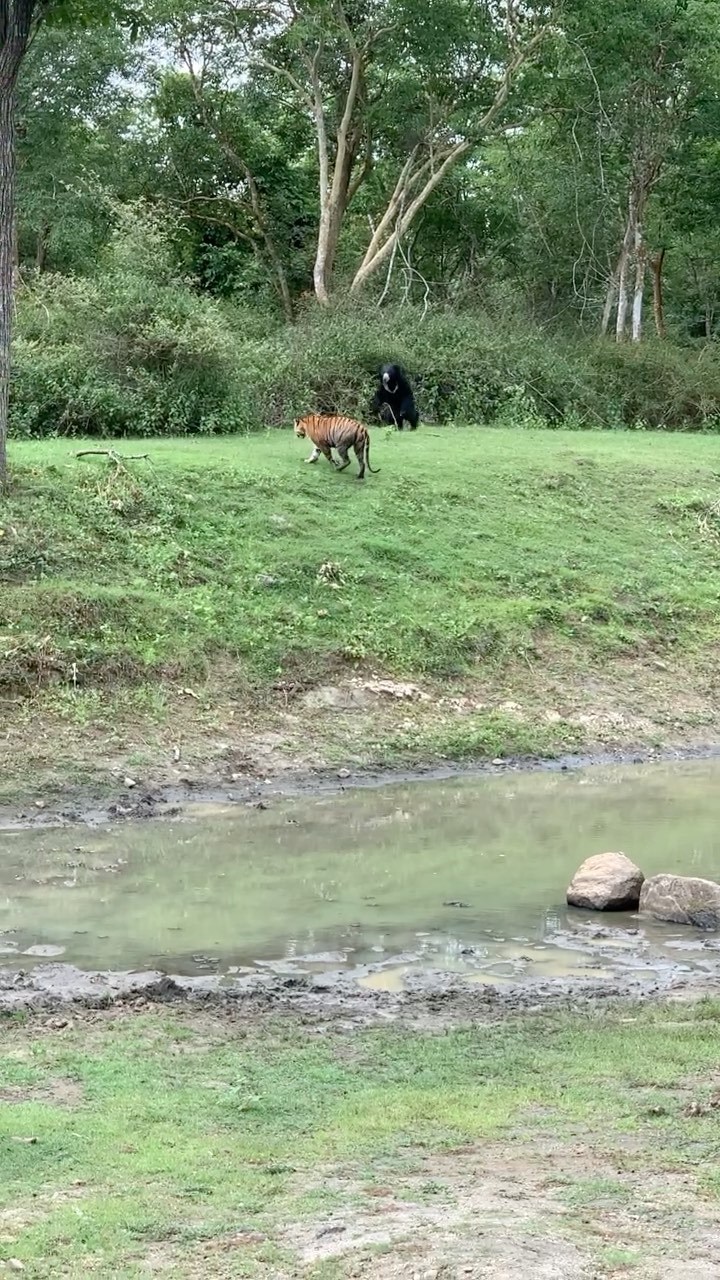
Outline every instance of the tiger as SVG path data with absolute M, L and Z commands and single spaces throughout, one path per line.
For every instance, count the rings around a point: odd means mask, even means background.
M 300 438 L 308 437 L 314 447 L 311 454 L 305 461 L 310 464 L 315 463 L 322 453 L 337 470 L 341 471 L 350 465 L 349 450 L 353 449 L 358 460 L 359 466 L 358 480 L 364 479 L 366 466 L 368 470 L 375 474 L 381 470 L 372 468 L 369 461 L 370 451 L 369 433 L 363 424 L 348 417 L 331 414 L 310 414 L 296 419 L 294 423 L 294 434 Z M 342 458 L 340 464 L 335 460 L 332 451 L 334 447 Z

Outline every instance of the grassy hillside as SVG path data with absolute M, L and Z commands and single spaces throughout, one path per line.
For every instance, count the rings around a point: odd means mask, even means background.
M 366 739 L 366 759 L 397 750 L 462 754 L 574 746 L 593 737 L 562 704 L 563 689 L 587 692 L 591 675 L 606 702 L 610 673 L 632 690 L 637 715 L 651 714 L 657 701 L 656 682 L 693 695 L 667 714 L 677 728 L 704 724 L 704 697 L 720 667 L 716 646 L 720 575 L 719 445 L 713 438 L 624 433 L 584 434 L 424 427 L 416 435 L 374 431 L 372 463 L 382 471 L 358 484 L 354 466 L 339 476 L 324 462 L 303 466 L 308 446 L 285 431 L 244 438 L 123 444 L 120 452 L 150 454 L 119 468 L 106 457 L 75 458 L 77 443 L 14 444 L 12 488 L 0 511 L 0 691 L 9 725 L 44 715 L 80 723 L 142 713 L 160 724 L 177 696 L 197 729 L 201 711 L 222 722 L 226 704 L 256 716 L 296 713 L 305 735 L 317 722 L 302 709 L 312 688 L 380 674 L 415 682 L 429 694 L 421 726 L 420 705 L 383 728 L 380 711 L 343 730 L 341 716 L 332 717 L 333 759 Z M 482 695 L 473 705 L 442 710 L 440 697 Z M 533 714 L 533 698 L 545 699 L 552 682 L 551 716 Z

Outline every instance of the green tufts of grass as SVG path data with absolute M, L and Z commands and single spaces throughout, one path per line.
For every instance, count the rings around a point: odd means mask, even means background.
M 718 1195 L 716 1131 L 711 1112 L 688 1119 L 686 1100 L 702 1093 L 718 1059 L 714 1022 L 690 1007 L 526 1019 L 436 1035 L 383 1028 L 316 1038 L 295 1024 L 250 1025 L 178 1013 L 110 1014 L 48 1036 L 31 1024 L 5 1022 L 0 1057 L 0 1112 L 2 1257 L 18 1258 L 33 1276 L 141 1276 L 162 1247 L 179 1275 L 307 1275 L 293 1268 L 287 1227 L 342 1210 L 345 1220 L 363 1200 L 362 1188 L 391 1185 L 400 1201 L 454 1204 L 459 1188 L 447 1175 L 457 1169 L 462 1184 L 462 1152 L 491 1153 L 489 1166 L 501 1172 L 507 1154 L 524 1152 L 531 1174 L 527 1194 L 546 1204 L 551 1169 L 563 1172 L 553 1183 L 566 1230 L 582 1229 L 583 1214 L 618 1209 L 651 1214 L 656 1234 L 663 1207 L 653 1202 L 652 1179 L 681 1168 L 685 1193 L 710 1200 Z M 223 1271 L 223 1242 L 230 1238 L 239 1270 Z M 675 1206 L 671 1202 L 662 1240 L 672 1241 Z M 609 1239 L 605 1262 L 621 1261 Z M 564 1156 L 546 1168 L 545 1150 Z M 593 1135 L 591 1148 L 578 1143 L 578 1134 Z

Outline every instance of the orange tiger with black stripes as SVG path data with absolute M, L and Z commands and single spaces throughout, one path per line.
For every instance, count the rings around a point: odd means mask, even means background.
M 358 480 L 364 479 L 366 466 L 369 471 L 376 474 L 381 469 L 373 469 L 370 464 L 370 440 L 368 430 L 362 423 L 345 416 L 329 414 L 309 414 L 295 420 L 294 427 L 295 435 L 301 438 L 307 437 L 313 444 L 313 451 L 305 461 L 311 465 L 323 454 L 338 471 L 344 470 L 350 464 L 349 449 L 353 449 L 359 464 Z M 337 462 L 333 456 L 333 449 L 337 450 L 342 461 Z

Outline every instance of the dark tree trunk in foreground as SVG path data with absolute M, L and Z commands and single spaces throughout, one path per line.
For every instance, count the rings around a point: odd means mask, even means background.
M 13 277 L 14 164 L 14 94 L 6 89 L 5 84 L 0 84 L 0 488 L 4 486 L 6 475 L 6 449 L 10 380 L 10 361 Z
M 11 336 L 13 307 L 15 190 L 15 93 L 18 74 L 27 45 L 37 0 L 0 0 L 0 488 L 4 487 L 6 479 L 6 450 L 10 385 Z

